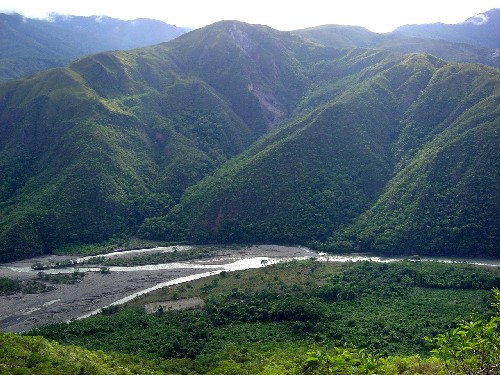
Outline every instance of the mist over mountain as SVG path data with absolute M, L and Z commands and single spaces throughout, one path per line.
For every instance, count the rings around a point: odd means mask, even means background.
M 132 21 L 125 21 L 108 17 L 98 16 L 85 17 L 79 16 L 66 16 L 53 14 L 49 20 L 31 19 L 18 14 L 0 14 L 0 82 L 19 77 L 49 68 L 65 65 L 77 58 L 89 54 L 109 50 L 123 50 L 146 46 L 163 42 L 170 40 L 184 33 L 183 29 L 163 22 L 149 19 L 139 19 Z
M 171 40 L 184 33 L 186 29 L 167 24 L 153 19 L 140 19 L 128 21 L 102 16 L 87 17 L 52 14 L 49 20 L 31 19 L 18 14 L 0 14 L 0 83 L 46 69 L 65 65 L 77 58 L 93 53 L 110 50 L 124 50 L 151 45 Z M 388 34 L 377 34 L 360 27 L 352 26 L 324 25 L 294 32 L 313 41 L 336 48 L 381 48 L 405 53 L 416 52 L 429 53 L 448 60 L 475 62 L 500 67 L 499 44 L 499 9 L 494 9 L 483 14 L 472 17 L 464 23 L 456 25 L 435 24 L 425 25 L 405 25 Z
M 438 39 L 461 43 L 465 43 L 478 46 L 496 49 L 500 49 L 500 8 L 496 8 L 469 18 L 463 22 L 458 24 L 446 24 L 440 23 L 416 25 L 406 25 L 397 28 L 394 32 L 408 36 L 429 39 Z
M 488 26 L 467 24 L 450 25 L 438 24 L 403 26 L 390 33 L 378 34 L 361 27 L 351 26 L 326 25 L 293 31 L 297 34 L 313 42 L 326 46 L 336 48 L 371 48 L 387 50 L 402 53 L 410 53 L 414 52 L 427 53 L 449 61 L 480 63 L 498 68 L 500 67 L 500 55 L 499 51 L 500 45 L 500 21 L 497 10 L 493 10 L 484 14 L 488 21 Z
M 447 51 L 441 58 L 419 51 L 419 43 L 405 45 L 405 51 L 388 47 L 389 41 L 366 30 L 334 27 L 302 32 L 283 32 L 261 26 L 226 20 L 182 35 L 169 42 L 127 51 L 103 52 L 81 58 L 71 64 L 0 85 L 0 259 L 4 261 L 51 252 L 64 246 L 101 242 L 130 236 L 167 241 L 236 243 L 265 242 L 308 245 L 334 252 L 369 251 L 387 254 L 423 254 L 498 257 L 500 196 L 499 185 L 500 70 L 486 65 L 455 62 L 457 56 L 444 58 L 458 51 L 453 43 L 436 41 Z

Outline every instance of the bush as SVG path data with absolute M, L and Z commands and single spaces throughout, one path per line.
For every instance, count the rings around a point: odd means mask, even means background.
M 461 320 L 457 325 L 457 327 L 432 339 L 427 338 L 427 340 L 433 347 L 432 352 L 444 362 L 446 373 L 451 375 L 460 374 L 488 375 L 493 374 L 500 374 L 500 335 L 498 327 L 500 320 L 500 289 L 494 287 L 493 292 L 494 301 L 491 305 L 496 308 L 496 315 L 492 316 L 489 320 L 483 320 L 479 318 L 471 318 L 471 320 Z

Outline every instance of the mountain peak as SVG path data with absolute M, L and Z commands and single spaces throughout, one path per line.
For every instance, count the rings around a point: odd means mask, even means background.
M 275 126 L 290 113 L 288 102 L 298 100 L 301 94 L 303 74 L 299 64 L 295 61 L 296 47 L 305 44 L 302 39 L 288 32 L 276 30 L 267 26 L 250 24 L 237 21 L 221 21 L 183 35 L 168 44 L 177 52 L 174 58 L 177 65 L 190 72 L 196 72 L 210 85 L 231 98 L 238 114 L 258 128 L 261 135 Z M 253 99 L 241 106 L 243 97 Z M 290 82 L 294 82 L 293 89 L 287 86 Z M 220 74 L 214 74 L 214 70 Z
M 490 23 L 496 24 L 496 28 L 498 29 L 499 28 L 498 24 L 500 23 L 500 8 L 496 8 L 485 12 L 481 13 L 469 18 L 462 23 L 465 24 L 469 24 L 481 26 Z
M 478 14 L 466 20 L 464 23 L 469 23 L 475 25 L 482 25 L 488 22 L 489 21 L 489 17 L 487 14 L 481 13 L 482 14 Z

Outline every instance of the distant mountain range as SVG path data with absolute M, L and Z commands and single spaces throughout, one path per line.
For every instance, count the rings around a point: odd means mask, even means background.
M 88 54 L 109 50 L 123 50 L 146 46 L 168 41 L 184 33 L 184 29 L 151 19 L 139 19 L 132 21 L 127 21 L 106 17 L 93 16 L 89 17 L 53 15 L 50 20 L 29 19 L 18 14 L 0 14 L 0 82 L 29 74 L 49 68 L 65 65 L 75 59 Z
M 397 28 L 394 32 L 383 34 L 374 33 L 361 27 L 351 26 L 326 25 L 294 31 L 299 35 L 326 46 L 337 48 L 370 48 L 381 49 L 404 53 L 417 52 L 427 53 L 451 61 L 480 63 L 500 68 L 500 7 L 471 18 L 463 23 L 450 25 L 441 23 L 420 25 L 408 25 Z
M 478 46 L 495 49 L 500 49 L 500 7 L 472 17 L 462 23 L 456 24 L 444 24 L 440 23 L 417 25 L 408 25 L 397 28 L 394 32 L 408 36 L 429 39 L 437 39 L 446 40 L 452 42 L 465 43 Z
M 53 15 L 50 20 L 30 19 L 18 14 L 0 14 L 0 83 L 46 69 L 65 65 L 77 58 L 93 53 L 111 50 L 124 50 L 161 43 L 175 38 L 189 30 L 150 19 L 139 19 L 132 21 L 127 21 L 101 16 L 90 17 Z M 418 51 L 432 54 L 448 60 L 464 62 L 475 62 L 500 67 L 500 9 L 493 9 L 483 14 L 477 15 L 461 24 L 451 25 L 444 24 L 410 25 L 400 27 L 392 33 L 382 34 L 373 33 L 361 27 L 329 25 L 296 31 L 297 34 L 327 46 L 338 48 L 380 48 L 405 53 Z
M 5 261 L 47 253 L 72 245 L 97 243 L 130 236 L 175 242 L 208 243 L 264 243 L 302 244 L 333 252 L 369 251 L 381 254 L 417 254 L 459 256 L 500 256 L 500 157 L 500 70 L 484 64 L 456 62 L 464 45 L 443 41 L 431 41 L 440 56 L 420 52 L 424 42 L 395 35 L 379 36 L 362 29 L 335 26 L 289 32 L 227 20 L 187 33 L 165 43 L 127 51 L 103 52 L 81 58 L 71 64 L 0 85 L 0 259 Z

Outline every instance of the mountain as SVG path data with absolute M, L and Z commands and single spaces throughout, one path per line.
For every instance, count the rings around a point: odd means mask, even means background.
M 3 260 L 49 252 L 67 243 L 92 243 L 134 232 L 134 228 L 147 217 L 165 214 L 186 188 L 214 171 L 225 161 L 243 151 L 289 110 L 290 97 L 296 97 L 294 89 L 286 90 L 279 85 L 281 81 L 295 84 L 302 79 L 298 62 L 290 56 L 290 61 L 285 59 L 284 52 L 290 52 L 289 44 L 298 43 L 296 38 L 265 27 L 254 27 L 238 23 L 223 23 L 186 35 L 171 43 L 125 52 L 105 52 L 78 60 L 67 67 L 49 70 L 29 78 L 7 83 L 0 87 L 0 173 L 1 177 L 0 194 L 0 240 Z M 268 54 L 267 58 L 257 65 L 254 54 Z M 220 68 L 225 75 L 217 82 L 214 67 Z M 252 43 L 237 38 L 247 35 L 246 30 L 252 34 Z M 208 50 L 204 43 L 214 42 Z
M 383 37 L 383 34 L 372 32 L 365 28 L 357 26 L 329 25 L 324 25 L 293 31 L 293 33 L 299 35 L 303 38 L 322 45 L 334 48 L 342 49 L 346 48 L 350 49 L 355 48 L 371 48 L 378 44 Z
M 494 49 L 500 49 L 500 8 L 496 8 L 472 17 L 461 23 L 457 24 L 446 24 L 440 23 L 416 25 L 406 25 L 397 28 L 394 32 L 408 36 L 429 39 L 440 39 L 453 42 L 464 43 Z
M 196 30 L 165 43 L 129 51 L 104 52 L 82 58 L 66 66 L 0 85 L 0 259 L 4 261 L 51 252 L 67 245 L 103 242 L 115 237 L 137 236 L 156 240 L 202 242 L 268 242 L 303 244 L 334 251 L 363 250 L 402 254 L 406 253 L 498 256 L 498 148 L 500 71 L 483 65 L 450 62 L 422 53 L 403 54 L 375 48 L 332 48 L 291 33 L 234 21 L 224 21 Z
M 500 239 L 500 222 L 496 213 L 500 208 L 500 193 L 496 185 L 499 181 L 499 164 L 498 160 L 499 140 L 500 99 L 498 88 L 498 70 L 479 68 L 474 65 L 457 66 L 449 65 L 438 70 L 422 94 L 403 116 L 401 122 L 403 127 L 399 138 L 394 145 L 397 164 L 393 176 L 376 202 L 346 229 L 344 236 L 359 249 L 388 254 L 403 249 L 409 254 L 450 254 L 462 256 L 499 256 L 497 244 Z
M 125 21 L 107 17 L 95 16 L 89 17 L 53 15 L 50 20 L 30 19 L 17 14 L 0 14 L 0 82 L 19 77 L 53 67 L 62 66 L 79 57 L 93 53 L 109 50 L 123 50 L 155 44 L 170 40 L 184 33 L 183 29 L 159 21 L 148 19 L 139 19 L 132 21 Z
M 296 31 L 294 33 L 318 44 L 334 48 L 371 48 L 387 50 L 400 53 L 427 53 L 449 61 L 480 63 L 500 68 L 500 55 L 498 51 L 500 42 L 496 36 L 499 32 L 488 38 L 494 41 L 487 45 L 482 44 L 475 40 L 476 36 L 475 29 L 458 30 L 453 29 L 448 32 L 449 38 L 439 37 L 439 33 L 433 33 L 432 29 L 427 33 L 407 32 L 405 27 L 398 28 L 392 33 L 379 34 L 360 27 L 332 25 L 325 25 Z M 490 22 L 497 31 L 500 27 L 500 22 L 492 20 Z M 426 25 L 417 25 L 417 29 Z M 456 36 L 463 34 L 463 38 Z
M 348 74 L 364 78 L 355 84 L 353 78 L 347 77 L 344 91 L 306 115 L 288 123 L 253 146 L 242 156 L 189 190 L 166 218 L 150 219 L 142 229 L 145 236 L 173 238 L 177 235 L 195 242 L 275 242 L 323 245 L 329 251 L 374 251 L 380 253 L 476 256 L 498 256 L 499 224 L 496 213 L 500 206 L 500 197 L 496 185 L 499 181 L 497 156 L 499 121 L 499 70 L 482 66 L 447 63 L 427 55 L 412 55 L 401 58 L 370 55 L 371 65 Z M 347 66 L 353 67 L 359 56 L 350 56 Z M 162 228 L 163 233 L 146 232 L 151 228 Z M 346 55 L 339 59 L 346 64 Z

